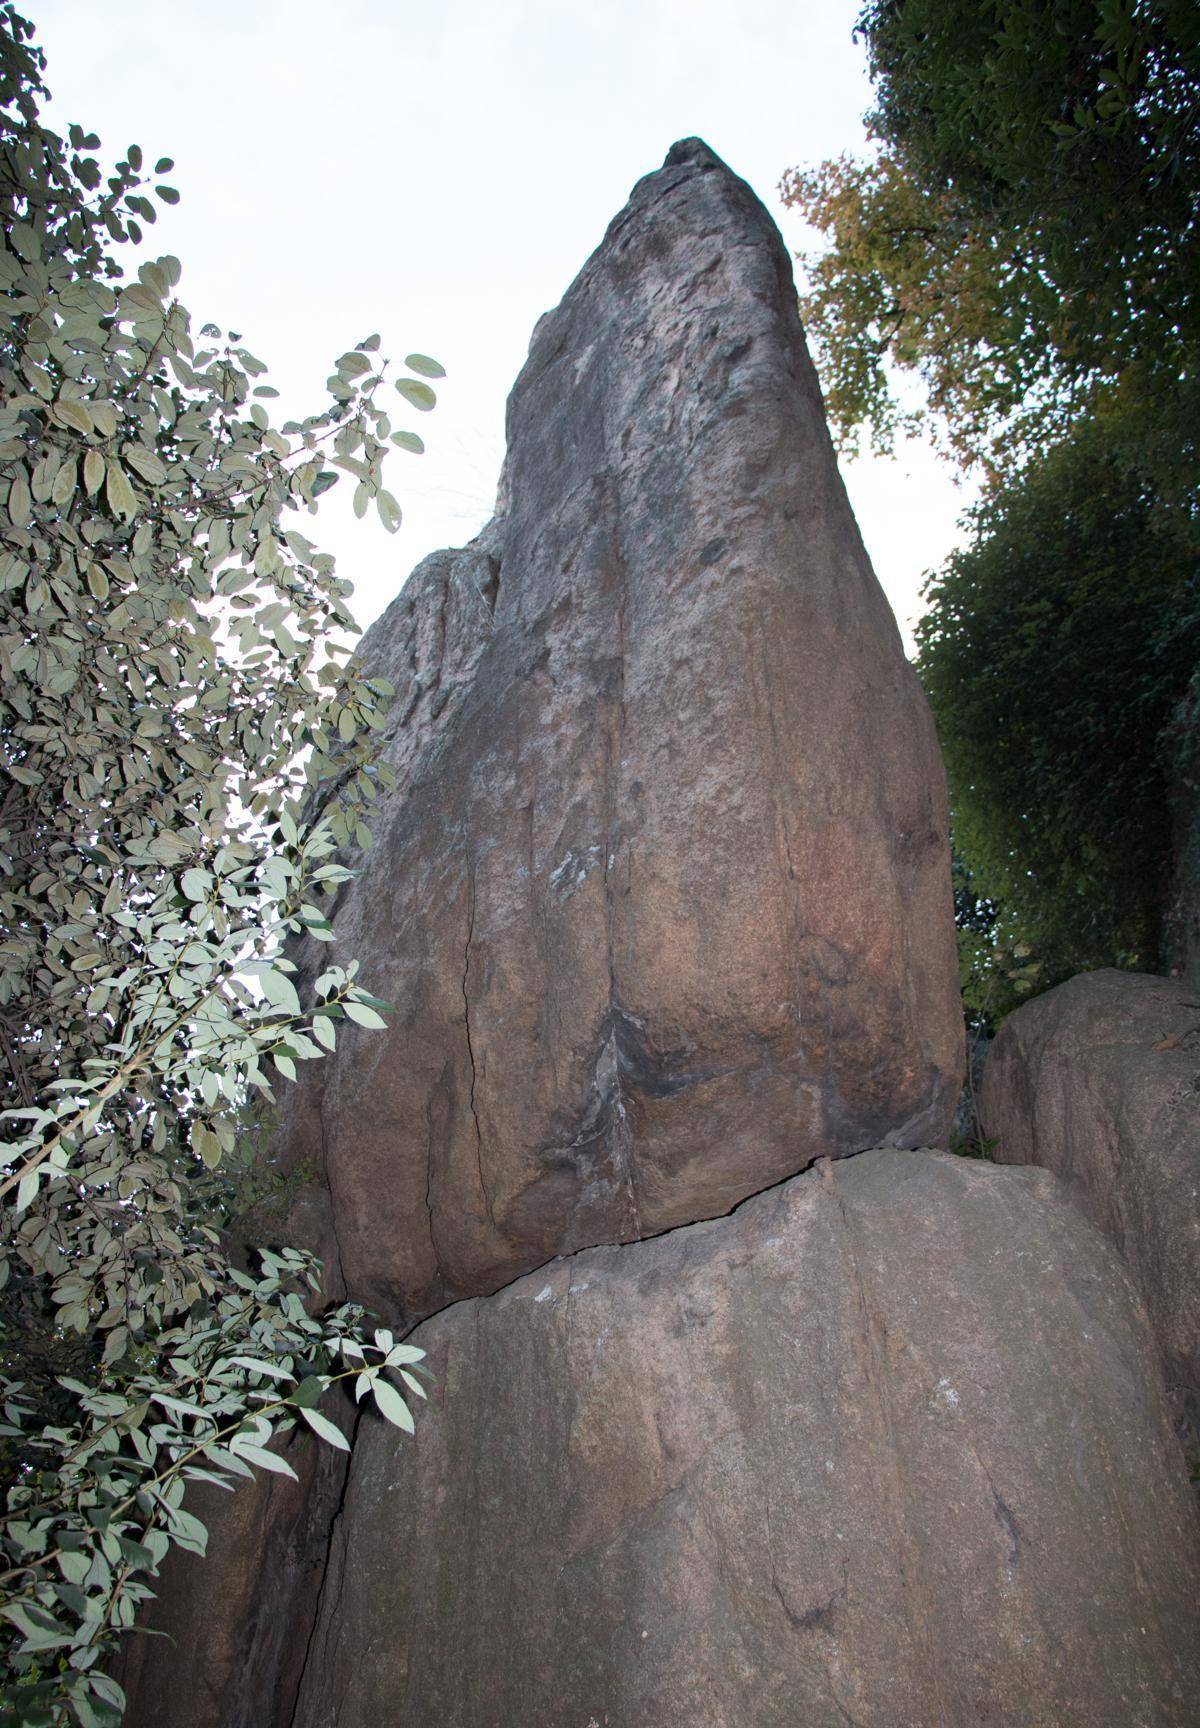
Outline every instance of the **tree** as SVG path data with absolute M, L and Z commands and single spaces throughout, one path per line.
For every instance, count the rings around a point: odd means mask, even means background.
M 865 427 L 882 450 L 901 432 L 926 431 L 963 467 L 982 469 L 986 501 L 971 519 L 972 544 L 931 583 L 918 663 L 939 723 L 950 777 L 954 843 L 997 917 L 989 932 L 963 927 L 969 1011 L 1010 1003 L 1016 974 L 1046 986 L 1081 965 L 1160 963 L 1170 849 L 1163 731 L 1171 717 L 1174 760 L 1197 759 L 1200 704 L 1178 705 L 1196 664 L 1195 575 L 1200 558 L 1200 296 L 1200 14 L 1190 0 L 867 0 L 858 20 L 875 82 L 871 158 L 831 161 L 786 175 L 782 192 L 827 237 L 828 249 L 809 261 L 801 306 L 815 343 L 836 435 L 851 448 Z M 901 406 L 895 384 L 905 371 L 925 384 L 922 407 Z M 1001 950 L 1022 964 L 998 969 Z
M 335 1382 L 352 1380 L 388 1420 L 410 1431 L 419 1353 L 349 1305 L 321 1313 L 319 1263 L 285 1246 L 248 1271 L 233 1264 L 221 1226 L 245 1132 L 245 1101 L 324 1053 L 347 1026 L 380 1027 L 383 1009 L 350 968 L 330 967 L 301 1003 L 284 946 L 290 937 L 330 938 L 322 902 L 349 873 L 335 855 L 342 841 L 370 842 L 364 816 L 388 777 L 373 755 L 390 691 L 345 664 L 349 585 L 299 528 L 325 489 L 350 474 L 359 515 L 372 505 L 393 532 L 401 512 L 381 480 L 388 445 L 420 451 L 415 434 L 393 428 L 379 396 L 388 371 L 373 335 L 337 360 L 324 410 L 276 429 L 264 367 L 237 337 L 204 325 L 196 343 L 170 256 L 121 270 L 119 247 L 142 240 L 159 200 L 174 202 L 166 158 L 148 176 L 135 146 L 105 179 L 95 137 L 74 126 L 65 142 L 39 123 L 44 60 L 9 0 L 0 9 L 0 761 L 0 1079 L 6 1135 L 0 1159 L 0 1273 L 11 1329 L 3 1363 L 5 1511 L 0 1527 L 0 1678 L 9 1719 L 29 1724 L 117 1722 L 124 1700 L 101 1666 L 173 1543 L 202 1552 L 206 1532 L 184 1503 L 187 1484 L 289 1469 L 270 1442 L 298 1420 L 336 1447 L 347 1443 L 321 1398 Z M 414 354 L 396 387 L 411 407 L 432 408 L 437 364 Z M 334 774 L 338 798 L 317 817 L 309 792 Z
M 1042 966 L 1021 934 L 1016 919 L 987 894 L 961 856 L 952 851 L 952 878 L 960 983 L 968 1041 L 969 1085 L 977 1044 L 993 1035 L 1001 1018 L 1040 986 Z
M 1037 982 L 1043 988 L 1081 969 L 1114 964 L 1153 970 L 1161 960 L 1161 931 L 1168 893 L 1171 813 L 1160 739 L 1200 657 L 1200 567 L 1189 526 L 1138 485 L 1112 448 L 1105 422 L 1090 422 L 974 510 L 970 545 L 952 556 L 928 589 L 930 609 L 917 628 L 919 670 L 937 722 L 950 784 L 955 839 L 980 889 L 1002 909 L 1005 940 L 1031 946 L 1040 964 Z M 995 935 L 990 929 L 975 947 L 976 970 Z
M 915 419 L 898 411 L 888 372 L 894 366 L 919 373 L 953 455 L 996 474 L 1051 444 L 1101 398 L 1119 397 L 1130 456 L 1178 493 L 1195 485 L 1200 303 L 1200 16 L 1192 0 L 869 0 L 859 18 L 877 91 L 868 126 L 879 148 L 871 161 L 837 160 L 785 175 L 782 191 L 832 243 L 810 266 L 801 306 L 817 347 L 835 427 L 849 440 L 865 422 L 882 449 Z

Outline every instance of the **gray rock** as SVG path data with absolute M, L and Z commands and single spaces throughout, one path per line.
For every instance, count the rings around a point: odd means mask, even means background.
M 1043 1165 L 1062 1179 L 1079 1205 L 1124 1255 L 1149 1309 L 1176 1407 L 1192 1421 L 1200 1412 L 1200 1005 L 1196 990 L 1177 980 L 1107 970 L 1079 976 L 1023 1006 L 1004 1020 L 986 1064 L 981 1101 L 982 1122 L 998 1161 Z
M 1197 1722 L 1197 1528 L 1143 1313 L 1121 1261 L 1044 1172 L 1003 1170 L 941 1154 L 889 1150 L 827 1165 L 744 1204 L 732 1217 L 626 1247 L 590 1250 L 430 1320 L 415 1334 L 438 1371 L 434 1410 L 420 1418 L 416 1443 L 363 1419 L 292 1728 L 977 1728 L 1160 1728 Z
M 287 1099 L 282 1158 L 312 1157 L 328 1183 L 327 1213 L 315 1235 L 349 1294 L 410 1318 L 502 1283 L 557 1254 L 714 1216 L 822 1156 L 946 1139 L 963 1060 L 942 769 L 929 714 L 856 530 L 833 457 L 782 240 L 757 198 L 701 142 L 690 140 L 639 185 L 557 310 L 540 321 L 509 405 L 509 450 L 497 518 L 473 548 L 435 557 L 369 635 L 364 654 L 401 689 L 388 749 L 401 785 L 378 820 L 376 843 L 336 915 L 339 956 L 359 956 L 370 988 L 396 1006 L 388 1034 L 348 1035 Z

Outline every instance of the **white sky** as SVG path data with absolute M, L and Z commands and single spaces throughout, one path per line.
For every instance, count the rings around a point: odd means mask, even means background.
M 323 500 L 317 538 L 356 584 L 355 612 L 364 625 L 379 613 L 427 551 L 467 541 L 490 515 L 503 446 L 503 408 L 537 318 L 557 302 L 640 176 L 657 167 L 674 139 L 699 134 L 758 191 L 795 251 L 806 236 L 776 193 L 784 169 L 864 146 L 861 116 L 870 100 L 863 52 L 851 39 L 856 0 L 379 0 L 25 0 L 48 58 L 52 125 L 76 121 L 100 134 L 108 162 L 136 141 L 149 161 L 171 155 L 182 203 L 162 211 L 148 248 L 183 260 L 182 296 L 196 320 L 234 326 L 269 367 L 288 414 L 324 407 L 323 381 L 337 355 L 375 330 L 395 360 L 414 349 L 435 355 L 449 370 L 433 415 L 392 416 L 426 438 L 426 456 L 393 455 L 388 483 L 406 511 L 398 536 L 350 517 L 348 483 Z M 909 444 L 897 460 L 844 463 L 845 477 L 869 551 L 902 625 L 916 615 L 921 578 L 956 542 L 955 520 L 969 497 L 925 447 Z

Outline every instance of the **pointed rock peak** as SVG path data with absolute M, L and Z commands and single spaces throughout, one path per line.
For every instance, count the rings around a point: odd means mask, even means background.
M 541 320 L 509 402 L 505 510 L 470 549 L 433 558 L 372 634 L 373 669 L 398 688 L 385 749 L 398 786 L 375 820 L 376 843 L 337 912 L 338 960 L 360 957 L 372 991 L 396 1005 L 388 1031 L 344 1040 L 316 1077 L 326 1099 L 295 1098 L 289 1134 L 328 1174 L 339 1261 L 352 1297 L 411 1317 L 586 1244 L 630 1239 L 717 1214 L 822 1156 L 941 1140 L 957 1097 L 962 1046 L 943 775 L 928 711 L 858 537 L 833 457 L 783 241 L 760 200 L 700 139 L 686 139 L 639 185 L 556 309 Z
M 711 148 L 705 141 L 697 137 L 690 137 L 678 141 L 670 147 L 663 164 L 664 168 L 693 165 L 705 171 L 716 169 L 732 174 L 728 166 Z

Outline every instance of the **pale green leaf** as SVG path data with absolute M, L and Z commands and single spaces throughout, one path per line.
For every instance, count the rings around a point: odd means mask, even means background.
M 436 404 L 436 393 L 429 385 L 413 379 L 401 378 L 395 381 L 395 388 L 411 405 L 423 412 L 431 411 Z
M 28 523 L 32 514 L 32 502 L 30 486 L 24 474 L 19 472 L 11 482 L 8 498 L 8 512 L 11 520 L 16 527 L 23 527 Z
M 350 1446 L 345 1437 L 331 1420 L 315 1408 L 302 1408 L 300 1413 L 304 1421 L 326 1442 L 340 1450 L 350 1452 Z
M 406 356 L 405 364 L 411 370 L 426 378 L 440 379 L 446 376 L 445 368 L 437 361 L 423 354 L 414 353 Z
M 94 495 L 102 484 L 105 476 L 105 465 L 103 457 L 97 449 L 91 447 L 84 455 L 84 481 L 85 489 L 89 496 Z
M 386 1358 L 387 1365 L 392 1366 L 403 1363 L 413 1363 L 423 1360 L 426 1354 L 423 1349 L 405 1344 L 395 1344 L 388 1350 Z
M 202 902 L 208 899 L 213 880 L 211 872 L 193 866 L 184 872 L 181 879 L 181 888 L 188 899 L 194 902 Z
M 91 434 L 94 429 L 93 418 L 86 405 L 78 401 L 64 398 L 55 403 L 51 409 L 51 416 L 58 424 L 85 435 Z
M 133 491 L 118 459 L 111 456 L 106 460 L 106 494 L 108 502 L 115 515 L 131 520 L 137 514 L 137 505 Z
M 63 462 L 55 477 L 51 492 L 52 502 L 61 510 L 66 508 L 74 494 L 77 483 L 78 468 L 76 460 L 72 457 Z
M 267 1001 L 274 1007 L 278 1008 L 289 1014 L 299 1015 L 301 1011 L 301 1004 L 295 988 L 290 979 L 282 972 L 275 968 L 271 968 L 262 972 L 259 977 L 259 984 Z
M 409 1433 L 415 1433 L 415 1422 L 401 1394 L 381 1376 L 374 1379 L 371 1388 L 373 1398 L 382 1415 L 391 1423 Z
M 277 1454 L 243 1439 L 236 1435 L 230 1444 L 230 1448 L 237 1456 L 268 1471 L 298 1480 L 295 1470 Z

